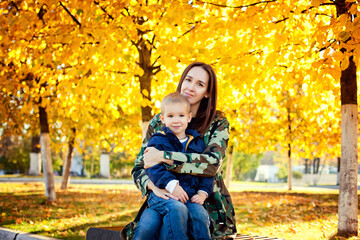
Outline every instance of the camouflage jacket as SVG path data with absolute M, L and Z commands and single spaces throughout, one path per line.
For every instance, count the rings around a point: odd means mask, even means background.
M 194 153 L 187 153 L 164 151 L 164 158 L 175 160 L 182 164 L 174 164 L 168 167 L 169 170 L 180 173 L 211 177 L 215 176 L 215 183 L 213 192 L 205 201 L 204 206 L 207 210 L 212 221 L 211 228 L 212 238 L 215 239 L 237 234 L 236 233 L 235 214 L 230 194 L 226 188 L 223 180 L 221 168 L 222 162 L 224 158 L 229 138 L 229 123 L 225 116 L 219 110 L 215 118 L 208 129 L 204 134 L 203 139 L 207 147 L 202 154 Z M 158 114 L 150 121 L 146 136 L 143 141 L 141 149 L 135 161 L 135 165 L 132 171 L 132 176 L 136 185 L 142 192 L 143 196 L 147 196 L 149 192 L 147 186 L 149 179 L 144 168 L 143 155 L 148 142 L 153 133 L 157 132 L 162 130 L 163 125 Z M 132 239 L 134 231 L 142 213 L 147 207 L 146 200 L 133 222 L 129 223 L 123 230 L 121 234 L 122 239 Z

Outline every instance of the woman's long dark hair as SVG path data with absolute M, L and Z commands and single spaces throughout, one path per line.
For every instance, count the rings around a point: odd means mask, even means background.
M 201 101 L 198 111 L 196 115 L 196 121 L 191 121 L 189 127 L 196 130 L 203 135 L 207 129 L 208 129 L 216 114 L 217 98 L 217 80 L 215 72 L 211 66 L 207 64 L 200 62 L 194 62 L 187 66 L 182 75 L 178 84 L 177 88 L 177 92 L 181 92 L 181 86 L 189 71 L 194 67 L 200 67 L 208 73 L 209 77 L 208 87 L 207 92 L 209 93 L 209 97 L 207 98 L 204 97 Z

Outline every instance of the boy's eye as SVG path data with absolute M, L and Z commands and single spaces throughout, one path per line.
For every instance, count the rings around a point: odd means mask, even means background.
M 168 115 L 169 118 L 172 118 L 174 116 L 172 115 Z
M 186 115 L 180 114 L 180 117 L 184 117 Z

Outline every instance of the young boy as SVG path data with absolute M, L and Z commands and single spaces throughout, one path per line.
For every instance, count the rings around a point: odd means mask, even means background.
M 168 234 L 165 239 L 188 239 L 187 233 L 189 233 L 193 239 L 211 239 L 210 232 L 210 220 L 207 212 L 202 205 L 207 197 L 213 192 L 214 181 L 214 177 L 201 177 L 185 174 L 178 174 L 167 170 L 163 164 L 158 164 L 146 170 L 147 174 L 152 182 L 159 188 L 166 189 L 171 193 L 176 193 L 181 196 L 179 201 L 175 200 L 171 198 L 167 200 L 156 196 L 152 191 L 150 194 L 148 200 L 149 207 L 157 211 L 165 217 L 163 221 L 168 230 Z M 161 104 L 161 112 L 160 119 L 165 125 L 162 132 L 153 134 L 148 143 L 148 147 L 154 147 L 161 151 L 173 151 L 193 153 L 202 153 L 206 147 L 200 135 L 197 131 L 190 129 L 186 129 L 191 119 L 190 104 L 187 98 L 179 93 L 171 93 L 164 98 Z M 186 210 L 188 214 L 181 212 Z

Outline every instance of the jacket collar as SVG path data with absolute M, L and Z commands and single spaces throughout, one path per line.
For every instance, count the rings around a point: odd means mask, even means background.
M 190 129 L 186 129 L 186 132 L 185 130 L 186 135 L 190 135 L 194 137 L 194 138 L 200 136 L 200 135 L 196 130 Z M 167 127 L 163 127 L 162 129 L 166 135 L 170 134 L 175 136 L 176 137 L 174 133 Z

